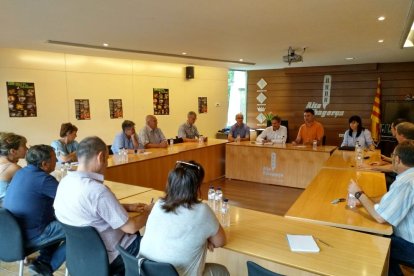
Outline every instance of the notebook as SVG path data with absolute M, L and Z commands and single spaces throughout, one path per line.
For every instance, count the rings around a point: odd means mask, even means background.
M 317 244 L 314 239 L 311 235 L 293 235 L 287 234 L 287 238 L 291 251 L 296 252 L 319 252 L 320 250 Z

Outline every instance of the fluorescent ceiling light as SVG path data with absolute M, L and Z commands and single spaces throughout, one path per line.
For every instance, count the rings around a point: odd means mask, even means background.
M 379 18 L 378 16 L 378 21 L 384 21 L 385 19 L 385 17 L 384 16 L 380 16 Z

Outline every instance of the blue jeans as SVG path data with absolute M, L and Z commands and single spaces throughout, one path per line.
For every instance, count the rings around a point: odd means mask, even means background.
M 110 264 L 110 275 L 123 276 L 125 275 L 125 269 L 123 260 L 121 256 L 122 255 L 118 255 L 114 261 Z M 138 232 L 136 238 L 126 249 L 127 252 L 134 256 L 137 256 L 139 252 L 140 248 L 140 244 L 142 237 Z M 138 267 L 138 263 L 137 261 L 137 265 Z
M 31 239 L 26 242 L 26 248 L 37 248 L 42 246 L 46 244 L 53 243 L 54 241 L 58 242 L 40 250 L 40 254 L 37 260 L 50 265 L 52 271 L 56 271 L 65 261 L 66 257 L 66 245 L 64 241 L 65 240 L 65 233 L 60 223 L 56 220 L 49 223 L 41 234 L 41 235 Z M 59 240 L 63 241 L 59 243 Z
M 392 234 L 391 239 L 390 261 L 389 270 L 389 275 L 395 275 L 402 276 L 403 274 L 401 270 L 399 265 L 402 264 L 410 267 L 414 267 L 414 244 Z

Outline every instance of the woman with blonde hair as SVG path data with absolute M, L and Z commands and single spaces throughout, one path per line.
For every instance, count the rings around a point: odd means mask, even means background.
M 9 184 L 16 171 L 21 168 L 17 163 L 20 159 L 25 157 L 27 150 L 26 144 L 27 142 L 26 138 L 20 135 L 13 133 L 4 132 L 0 132 L 0 206 L 2 206 L 2 202 Z

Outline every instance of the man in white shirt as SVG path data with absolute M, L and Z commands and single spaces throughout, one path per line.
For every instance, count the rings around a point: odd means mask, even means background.
M 87 137 L 80 142 L 77 150 L 79 165 L 77 171 L 68 174 L 60 183 L 58 187 L 54 203 L 55 212 L 57 219 L 63 223 L 74 226 L 91 226 L 95 228 L 99 234 L 106 248 L 110 265 L 111 275 L 124 275 L 124 265 L 119 252 L 114 248 L 119 244 L 132 254 L 137 255 L 139 251 L 141 236 L 136 234 L 145 225 L 152 206 L 148 206 L 144 204 L 120 204 L 113 193 L 103 184 L 104 180 L 104 175 L 107 165 L 108 151 L 105 143 L 99 137 Z M 139 212 L 140 214 L 132 218 L 129 218 L 127 211 Z
M 152 115 L 147 115 L 146 118 L 146 126 L 145 126 L 140 130 L 139 137 L 140 144 L 144 145 L 145 148 L 164 148 L 168 146 L 168 144 L 166 139 L 163 133 L 157 124 L 158 122 L 156 117 Z
M 271 119 L 272 126 L 266 128 L 256 139 L 257 142 L 260 142 L 271 141 L 275 143 L 285 143 L 287 139 L 287 129 L 285 126 L 281 125 L 281 119 L 280 117 L 276 115 Z

